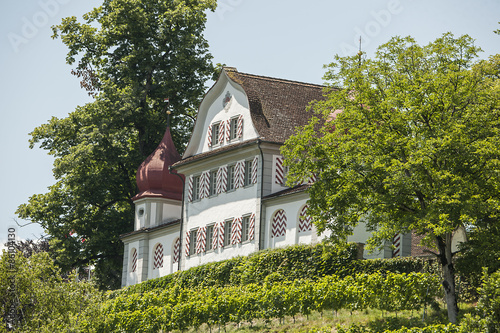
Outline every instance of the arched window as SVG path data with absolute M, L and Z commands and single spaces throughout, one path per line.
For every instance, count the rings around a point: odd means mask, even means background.
M 271 237 L 281 237 L 285 235 L 286 234 L 287 220 L 285 211 L 282 209 L 278 209 L 273 216 L 272 220 Z
M 300 212 L 299 219 L 299 225 L 298 232 L 306 232 L 312 230 L 312 228 L 311 217 L 307 214 L 308 206 L 307 204 L 302 207 L 302 208 Z
M 163 247 L 161 243 L 155 247 L 153 255 L 153 269 L 157 269 L 161 267 L 163 267 Z
M 133 248 L 131 252 L 131 266 L 130 270 L 131 272 L 135 272 L 137 268 L 137 252 L 136 248 Z
M 174 241 L 173 250 L 173 263 L 175 263 L 179 262 L 180 254 L 180 238 L 178 238 Z

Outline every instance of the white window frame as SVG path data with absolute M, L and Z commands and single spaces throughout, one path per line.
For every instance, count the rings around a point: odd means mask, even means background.
M 223 246 L 226 247 L 231 246 L 232 230 L 233 219 L 228 219 L 230 220 L 226 220 L 224 224 L 224 239 Z
M 249 233 L 250 219 L 251 215 L 246 215 L 242 217 L 242 222 L 241 220 L 242 226 L 242 230 L 241 241 L 242 243 L 248 241 L 249 241 Z
M 289 166 L 283 166 L 283 183 L 279 185 L 283 187 L 288 187 L 287 182 L 288 175 L 289 171 Z
M 209 196 L 216 196 L 217 194 L 217 170 L 211 170 L 209 173 Z
M 190 241 L 189 246 L 190 244 L 189 251 L 189 256 L 195 255 L 196 254 L 197 242 L 197 234 L 198 230 L 196 227 L 195 229 L 191 229 L 190 234 Z
M 211 132 L 212 138 L 212 146 L 216 146 L 221 144 L 221 142 L 219 142 L 219 136 L 221 128 L 221 122 L 218 122 L 211 125 L 212 127 L 212 134 Z
M 201 175 L 195 175 L 197 176 L 193 176 L 193 186 L 192 191 L 193 189 L 193 196 L 192 200 L 195 201 L 200 200 L 200 187 Z
M 230 129 L 229 140 L 231 141 L 237 139 L 238 127 L 238 122 L 239 116 L 238 116 L 230 119 Z
M 226 190 L 227 192 L 235 190 L 235 164 L 233 164 L 227 166 L 227 183 Z
M 215 223 L 213 223 L 208 225 L 207 224 L 206 235 L 206 242 L 205 252 L 213 250 L 213 239 L 215 227 Z
M 253 185 L 252 180 L 252 160 L 246 160 L 244 166 L 244 184 L 245 188 L 247 186 Z

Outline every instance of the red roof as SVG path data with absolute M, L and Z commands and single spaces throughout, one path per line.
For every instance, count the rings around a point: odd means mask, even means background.
M 182 195 L 183 183 L 179 176 L 169 172 L 169 167 L 182 158 L 177 151 L 174 144 L 168 126 L 162 140 L 159 145 L 152 154 L 148 156 L 144 162 L 140 166 L 137 171 L 136 180 L 139 191 L 137 195 L 132 198 L 134 201 L 145 197 L 158 198 L 164 198 L 178 200 L 182 200 Z M 181 175 L 183 179 L 185 177 Z

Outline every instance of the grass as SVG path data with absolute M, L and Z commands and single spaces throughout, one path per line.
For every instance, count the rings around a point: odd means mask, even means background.
M 214 327 L 210 330 L 208 326 L 204 325 L 197 329 L 191 329 L 185 332 L 194 333 L 194 332 L 213 333 L 259 333 L 263 332 L 276 333 L 288 332 L 295 333 L 312 333 L 335 332 L 338 324 L 347 327 L 353 324 L 363 325 L 376 331 L 393 330 L 398 329 L 404 326 L 409 327 L 421 327 L 432 324 L 447 323 L 447 313 L 443 304 L 439 308 L 433 309 L 427 309 L 425 319 L 423 321 L 423 311 L 413 312 L 407 311 L 396 314 L 373 310 L 354 311 L 342 310 L 335 314 L 331 311 L 322 313 L 315 312 L 307 316 L 300 315 L 295 318 L 287 317 L 283 320 L 275 319 L 267 322 L 263 320 L 255 320 L 251 324 L 247 322 L 238 324 L 231 323 L 223 327 Z M 471 312 L 473 308 L 473 304 L 460 304 L 461 315 Z

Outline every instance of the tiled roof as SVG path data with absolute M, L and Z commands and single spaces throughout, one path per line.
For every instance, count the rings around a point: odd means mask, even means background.
M 295 194 L 296 193 L 303 192 L 309 188 L 311 184 L 303 184 L 288 188 L 281 191 L 273 193 L 264 197 L 263 196 L 263 200 L 270 199 L 287 195 Z
M 148 233 L 171 226 L 175 225 L 180 224 L 181 220 L 180 219 L 176 219 L 176 220 L 171 221 L 149 228 L 143 228 L 123 234 L 119 235 L 120 239 L 122 239 L 129 236 L 141 233 Z
M 236 69 L 226 67 L 224 70 L 231 79 L 242 86 L 249 100 L 250 110 L 253 122 L 261 139 L 267 141 L 282 143 L 293 134 L 296 127 L 307 124 L 313 112 L 307 112 L 306 108 L 312 100 L 323 100 L 323 90 L 324 86 L 313 84 L 243 73 L 236 71 Z
M 245 141 L 238 143 L 229 145 L 210 151 L 185 158 L 173 164 L 172 167 L 174 168 L 196 161 L 215 155 L 236 149 L 253 144 L 259 141 L 257 140 L 259 139 L 255 139 L 251 140 Z

